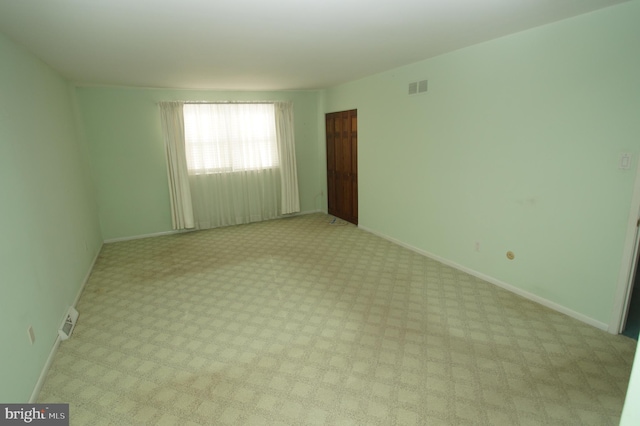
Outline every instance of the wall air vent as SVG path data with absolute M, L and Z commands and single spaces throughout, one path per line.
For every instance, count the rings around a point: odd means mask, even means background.
M 411 95 L 427 92 L 428 86 L 428 80 L 421 80 L 423 81 L 413 82 L 409 83 L 408 90 L 408 94 Z

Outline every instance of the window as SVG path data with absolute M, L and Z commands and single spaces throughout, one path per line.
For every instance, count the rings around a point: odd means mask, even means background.
M 279 166 L 275 122 L 274 104 L 249 103 L 245 104 L 228 103 L 224 104 L 184 104 L 185 146 L 188 174 L 206 174 L 223 173 L 274 168 Z
M 293 106 L 292 101 L 279 101 L 271 103 L 243 103 L 197 104 L 180 101 L 163 101 L 159 103 L 161 124 L 167 158 L 167 173 L 171 206 L 172 222 L 174 229 L 202 229 L 265 220 L 300 211 L 295 150 Z

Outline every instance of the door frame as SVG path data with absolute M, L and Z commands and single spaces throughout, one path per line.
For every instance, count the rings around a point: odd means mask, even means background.
M 607 332 L 614 334 L 620 334 L 625 328 L 630 301 L 636 273 L 638 272 L 636 266 L 638 262 L 640 239 L 640 234 L 638 225 L 640 218 L 640 161 L 637 161 L 636 169 L 636 173 L 630 210 L 627 225 L 627 229 L 617 287 L 614 299 L 613 309 L 611 318 Z

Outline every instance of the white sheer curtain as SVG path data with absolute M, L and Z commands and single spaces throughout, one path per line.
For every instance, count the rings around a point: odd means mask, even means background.
M 198 229 L 202 229 L 261 221 L 274 218 L 280 216 L 280 174 L 278 169 L 267 169 L 263 170 L 252 170 L 230 173 L 202 174 L 189 175 L 189 182 L 193 197 L 193 206 L 195 222 Z
M 175 119 L 169 120 L 163 116 L 163 126 L 176 126 L 172 132 L 165 131 L 165 138 L 174 150 L 167 150 L 168 163 L 181 162 L 178 166 L 169 164 L 169 169 L 188 170 L 187 174 L 181 172 L 179 188 L 183 189 L 186 181 L 191 198 L 192 217 L 195 228 L 201 229 L 267 220 L 299 211 L 299 202 L 293 131 L 292 102 L 262 103 L 182 104 L 182 123 Z M 172 209 L 186 210 L 182 198 L 172 197 Z M 270 145 L 263 143 L 265 138 L 272 138 L 277 143 Z M 167 133 L 182 135 L 181 142 L 174 137 L 168 138 Z M 175 150 L 181 151 L 184 156 L 168 155 Z M 177 103 L 161 103 L 161 109 L 167 105 Z
M 187 166 L 185 152 L 184 135 L 183 102 L 164 102 L 160 104 L 162 129 L 165 142 L 165 148 L 167 159 L 167 167 L 171 207 L 171 212 L 173 229 L 187 229 L 195 227 L 191 195 L 188 179 Z
M 283 214 L 295 213 L 300 211 L 295 150 L 294 129 L 293 104 L 290 102 L 275 102 L 275 109 L 276 129 L 278 145 L 278 152 L 281 168 L 281 206 Z

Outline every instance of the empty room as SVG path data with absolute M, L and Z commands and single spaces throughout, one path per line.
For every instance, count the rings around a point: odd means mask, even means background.
M 634 302 L 640 216 L 640 0 L 476 0 L 230 1 L 25 0 L 0 2 L 0 421 L 10 424 L 59 408 L 62 425 L 640 425 L 640 361 L 635 363 L 640 313 Z

